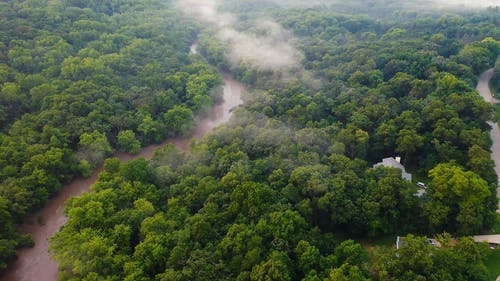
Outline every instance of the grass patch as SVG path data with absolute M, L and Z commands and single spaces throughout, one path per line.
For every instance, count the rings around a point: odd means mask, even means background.
M 493 120 L 497 123 L 499 123 L 500 121 L 500 104 L 495 104 L 493 105 L 494 111 L 494 113 L 495 117 L 494 115 L 495 120 Z
M 500 98 L 500 72 L 495 72 L 495 73 L 489 83 L 489 86 L 492 96 L 496 98 Z
M 430 181 L 429 177 L 427 175 L 428 171 L 427 171 L 423 169 L 419 169 L 419 170 L 413 172 L 412 175 L 412 183 L 416 185 L 417 182 L 422 182 L 428 185 Z
M 488 270 L 490 278 L 490 280 L 495 281 L 496 279 L 500 274 L 500 250 L 498 249 L 496 250 L 491 250 L 490 254 L 485 262 L 485 264 Z
M 500 234 L 500 214 L 497 213 L 497 218 L 495 223 L 492 227 L 492 234 Z
M 496 219 L 493 225 L 488 229 L 486 229 L 478 234 L 482 235 L 487 235 L 500 234 L 500 214 L 498 213 L 496 213 Z
M 500 89 L 496 89 L 494 86 L 493 88 L 490 84 L 490 91 L 493 97 L 497 99 L 500 99 Z
M 390 234 L 386 235 L 372 238 L 352 239 L 356 242 L 360 244 L 367 250 L 368 250 L 376 246 L 390 247 L 394 247 L 396 242 L 396 239 L 397 235 L 393 234 Z
M 409 167 L 406 167 L 406 171 L 412 175 L 412 181 L 411 181 L 416 187 L 417 182 L 422 182 L 427 185 L 429 184 L 430 180 L 428 176 L 428 173 L 429 169 L 422 166 L 413 166 Z M 500 113 L 500 107 L 499 109 L 499 115 Z
M 383 236 L 367 240 L 371 243 L 369 244 L 380 246 L 388 246 L 390 247 L 395 246 L 396 240 L 397 235 L 391 234 L 392 235 Z
M 339 243 L 346 240 L 352 240 L 357 243 L 361 244 L 365 248 L 370 248 L 376 246 L 389 246 L 391 247 L 395 245 L 397 234 L 387 234 L 374 237 L 361 236 L 344 233 L 335 233 L 335 238 Z

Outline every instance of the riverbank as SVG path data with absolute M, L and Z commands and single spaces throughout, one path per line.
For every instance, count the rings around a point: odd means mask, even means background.
M 489 83 L 489 87 L 493 97 L 498 99 L 499 97 L 500 99 L 500 72 L 496 72 L 494 71 L 492 78 Z
M 34 247 L 19 250 L 17 260 L 12 263 L 2 276 L 1 281 L 57 281 L 58 265 L 51 257 L 48 251 L 49 247 L 49 239 L 68 221 L 63 212 L 65 203 L 70 197 L 81 195 L 84 192 L 88 192 L 102 170 L 102 166 L 88 178 L 78 178 L 62 188 L 59 194 L 48 201 L 44 208 L 29 216 L 20 228 L 22 232 L 31 234 L 35 243 Z M 239 106 L 242 102 L 241 95 L 244 90 L 244 85 L 234 80 L 230 73 L 223 73 L 224 82 L 223 93 L 223 101 L 212 108 L 197 124 L 188 136 L 168 139 L 162 143 L 144 147 L 138 154 L 132 155 L 121 152 L 114 153 L 113 157 L 118 157 L 122 163 L 140 157 L 150 160 L 156 149 L 169 143 L 174 144 L 177 148 L 186 152 L 189 150 L 189 145 L 193 138 L 198 140 L 215 127 L 228 121 L 232 114 L 233 109 Z
M 487 123 L 491 126 L 490 136 L 492 140 L 492 145 L 491 149 L 492 153 L 491 156 L 494 161 L 495 165 L 495 172 L 500 179 L 500 131 L 498 123 L 491 121 Z M 488 102 L 496 106 L 500 105 L 500 100 L 494 98 L 491 93 L 489 86 L 489 82 L 493 76 L 494 70 L 493 68 L 484 72 L 480 77 L 476 88 L 480 95 Z M 497 197 L 500 198 L 500 184 L 497 188 Z M 499 212 L 500 210 L 500 202 L 499 204 Z
M 494 106 L 494 110 L 495 118 L 496 123 L 500 123 L 500 104 L 494 104 L 496 105 L 492 105 Z

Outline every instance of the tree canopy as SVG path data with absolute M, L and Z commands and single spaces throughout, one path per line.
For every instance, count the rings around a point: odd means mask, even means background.
M 194 115 L 203 113 L 205 108 L 212 105 L 213 93 L 218 92 L 223 78 L 202 57 L 189 56 L 189 48 L 200 25 L 190 20 L 180 17 L 167 3 L 160 1 L 83 1 L 63 0 L 59 1 L 4 1 L 0 6 L 0 197 L 5 227 L 0 233 L 0 270 L 6 266 L 6 262 L 14 257 L 14 249 L 24 244 L 15 227 L 26 214 L 41 206 L 64 185 L 76 176 L 87 176 L 116 149 L 137 154 L 141 146 L 162 141 L 168 136 L 184 133 L 192 124 Z
M 460 236 L 487 229 L 493 224 L 498 203 L 496 192 L 498 182 L 490 157 L 489 124 L 493 110 L 474 89 L 478 74 L 493 66 L 500 51 L 499 10 L 493 8 L 476 12 L 443 14 L 400 10 L 396 4 L 382 5 L 376 0 L 371 8 L 353 2 L 332 6 L 287 8 L 271 1 L 221 1 L 220 10 L 230 15 L 232 27 L 241 41 L 279 34 L 298 52 L 299 63 L 286 71 L 252 64 L 247 55 L 237 61 L 233 42 L 221 40 L 218 29 L 182 15 L 173 1 L 148 0 L 100 1 L 11 1 L 0 4 L 0 271 L 14 256 L 17 248 L 31 244 L 14 227 L 27 214 L 40 207 L 66 183 L 80 175 L 87 176 L 104 161 L 104 168 L 89 193 L 68 200 L 65 212 L 70 221 L 51 239 L 51 251 L 60 265 L 60 280 L 286 280 L 488 280 L 484 265 L 486 247 L 464 237 L 453 244 L 445 233 L 438 238 L 441 247 L 432 247 L 425 236 L 445 232 Z M 248 87 L 244 107 L 235 109 L 231 120 L 198 141 L 192 141 L 188 155 L 169 145 L 158 149 L 150 162 L 140 157 L 125 164 L 110 156 L 116 149 L 135 154 L 141 146 L 161 142 L 167 137 L 186 134 L 199 116 L 217 101 L 224 72 L 229 72 Z M 429 181 L 425 194 L 417 196 L 417 185 L 402 178 L 400 169 L 372 166 L 383 158 L 400 155 L 407 170 Z M 384 235 L 404 235 L 405 246 L 399 249 L 385 247 L 368 251 L 355 241 Z M 200 55 L 189 54 L 191 43 L 198 41 Z

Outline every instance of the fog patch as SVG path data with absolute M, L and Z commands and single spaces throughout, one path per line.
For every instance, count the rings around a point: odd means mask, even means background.
M 464 8 L 465 9 L 483 9 L 481 8 L 500 6 L 499 0 L 441 0 L 428 0 L 426 1 L 421 1 L 423 5 L 429 4 L 438 9 L 446 9 L 451 8 L 460 9 Z
M 235 28 L 239 23 L 237 17 L 230 13 L 219 11 L 219 7 L 222 2 L 219 0 L 177 0 L 177 7 L 186 14 L 190 16 L 201 20 L 216 27 L 218 38 L 224 42 L 228 47 L 229 53 L 229 60 L 232 64 L 247 63 L 258 69 L 264 70 L 281 71 L 299 67 L 304 57 L 302 53 L 293 46 L 293 36 L 278 23 L 270 19 L 256 19 L 253 24 L 254 30 L 243 32 Z
M 433 10 L 448 10 L 481 9 L 489 7 L 500 7 L 500 0 L 416 0 L 410 1 L 388 0 L 374 0 L 354 1 L 350 2 L 341 0 L 311 0 L 307 1 L 299 0 L 260 0 L 264 4 L 292 8 L 299 8 L 321 6 L 341 6 L 346 7 L 350 6 L 354 7 L 387 6 L 406 8 L 409 8 L 413 10 L 422 10 L 426 11 Z

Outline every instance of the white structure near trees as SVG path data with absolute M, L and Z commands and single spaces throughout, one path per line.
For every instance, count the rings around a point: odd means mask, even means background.
M 473 236 L 474 241 L 477 242 L 486 242 L 490 244 L 490 246 L 496 247 L 500 246 L 500 235 L 498 234 L 494 234 L 496 235 L 479 235 Z
M 406 172 L 405 168 L 400 162 L 400 157 L 392 158 L 394 157 L 387 157 L 389 158 L 385 158 L 382 160 L 383 161 L 373 165 L 374 168 L 381 166 L 392 168 L 397 168 L 401 170 L 402 174 L 402 178 L 411 182 L 412 178 L 411 174 Z

